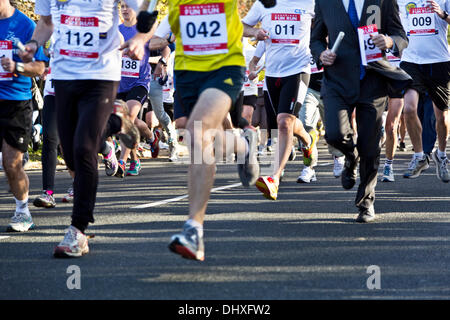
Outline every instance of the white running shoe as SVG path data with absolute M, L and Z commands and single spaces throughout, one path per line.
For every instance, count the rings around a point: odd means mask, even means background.
M 313 168 L 306 166 L 305 166 L 297 180 L 297 183 L 308 183 L 317 181 L 315 171 Z
M 73 202 L 74 194 L 73 188 L 71 188 L 73 187 L 69 188 L 67 192 L 69 193 L 63 197 L 61 201 L 65 203 L 69 203 Z
M 33 223 L 31 215 L 26 213 L 20 212 L 15 212 L 14 216 L 11 219 L 11 221 L 7 228 L 7 232 L 25 232 L 29 230 L 31 230 L 35 228 L 35 224 Z
M 334 164 L 333 173 L 335 178 L 339 178 L 341 175 L 344 168 L 345 160 L 345 156 L 340 156 L 342 157 L 334 157 Z
M 109 152 L 108 156 L 104 157 L 103 162 L 105 166 L 105 171 L 107 176 L 114 176 L 116 173 L 118 169 L 118 163 L 115 152 L 114 151 L 114 145 L 108 141 L 106 142 L 110 148 L 110 152 Z
M 395 182 L 395 179 L 393 169 L 391 166 L 387 165 L 384 166 L 383 175 L 381 181 L 384 182 Z
M 87 236 L 80 231 L 80 230 L 73 226 L 69 226 L 69 227 L 66 231 L 64 238 L 54 249 L 54 257 L 58 258 L 75 257 L 80 257 L 85 254 L 89 253 L 88 240 Z

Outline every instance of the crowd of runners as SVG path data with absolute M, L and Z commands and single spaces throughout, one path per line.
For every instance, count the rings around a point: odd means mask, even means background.
M 62 202 L 73 202 L 71 222 L 63 238 L 54 251 L 54 257 L 80 257 L 90 251 L 85 231 L 93 221 L 98 181 L 98 154 L 102 155 L 106 175 L 121 179 L 140 174 L 140 151 L 147 149 L 153 158 L 158 157 L 161 146 L 167 146 L 171 163 L 180 159 L 180 141 L 189 149 L 188 187 L 189 197 L 188 217 L 180 232 L 170 238 L 169 249 L 185 258 L 204 260 L 203 225 L 218 160 L 234 159 L 241 182 L 246 187 L 257 188 L 268 200 L 276 200 L 286 164 L 300 152 L 304 165 L 296 182 L 309 183 L 317 181 L 315 167 L 318 162 L 317 143 L 323 131 L 334 166 L 333 175 L 341 180 L 343 189 L 353 189 L 359 164 L 360 183 L 356 194 L 357 222 L 365 223 L 375 220 L 375 188 L 378 181 L 395 182 L 393 160 L 397 149 L 405 150 L 405 134 L 409 135 L 414 153 L 403 178 L 418 178 L 423 171 L 434 165 L 439 181 L 450 182 L 446 150 L 449 131 L 450 63 L 448 36 L 450 0 L 257 0 L 244 17 L 240 18 L 237 0 L 169 0 L 167 17 L 158 17 L 154 1 L 122 0 L 35 0 L 35 12 L 41 19 L 35 23 L 5 0 L 0 0 L 0 141 L 3 168 L 16 203 L 16 209 L 7 231 L 24 232 L 35 228 L 29 208 L 29 180 L 23 168 L 23 156 L 31 142 L 33 123 L 33 78 L 45 79 L 43 97 L 42 194 L 35 196 L 33 203 L 36 207 L 51 208 L 56 206 L 54 181 L 58 154 L 62 155 L 73 182 Z M 272 173 L 261 177 L 259 155 L 273 153 Z M 381 150 L 384 145 L 386 158 L 381 179 L 377 179 Z

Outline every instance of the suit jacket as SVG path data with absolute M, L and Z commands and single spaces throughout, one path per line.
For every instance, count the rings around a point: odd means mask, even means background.
M 331 93 L 340 95 L 350 104 L 355 103 L 360 95 L 360 53 L 358 36 L 351 23 L 349 17 L 341 0 L 315 0 L 315 17 L 312 30 L 310 47 L 313 55 L 320 67 L 320 54 L 325 50 L 332 47 L 340 31 L 345 31 L 345 36 L 337 52 L 337 57 L 333 65 L 325 68 L 322 89 L 323 94 Z M 408 46 L 408 40 L 400 20 L 397 0 L 365 0 L 359 26 L 364 26 L 377 23 L 378 33 L 390 36 L 394 42 L 394 54 L 400 57 L 402 50 Z M 397 84 L 400 88 L 407 85 L 411 78 L 402 70 L 391 65 L 384 56 L 383 60 L 370 63 L 366 68 L 368 74 L 372 70 L 380 74 L 391 84 Z

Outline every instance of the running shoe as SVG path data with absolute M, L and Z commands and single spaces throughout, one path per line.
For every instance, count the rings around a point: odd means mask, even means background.
M 436 150 L 432 152 L 432 157 L 436 165 L 436 174 L 439 179 L 444 182 L 447 183 L 450 181 L 450 177 L 447 165 L 448 165 L 448 161 L 447 157 L 443 158 L 440 158 L 437 153 L 437 148 Z
M 67 190 L 68 194 L 62 198 L 62 202 L 66 203 L 70 203 L 73 202 L 74 194 L 73 188 L 72 187 Z
M 33 205 L 37 207 L 52 208 L 54 208 L 56 205 L 55 199 L 54 199 L 53 195 L 47 194 L 49 193 L 45 190 L 44 190 L 41 195 L 35 198 L 33 202 Z
M 11 219 L 11 221 L 8 226 L 6 231 L 9 232 L 25 232 L 29 230 L 31 230 L 35 228 L 35 224 L 33 223 L 31 215 L 26 213 L 20 212 L 15 212 L 14 216 Z
M 169 160 L 170 162 L 174 162 L 178 160 L 178 156 L 179 152 L 178 144 L 171 138 L 168 139 L 169 151 Z
M 110 146 L 110 151 L 108 155 L 104 157 L 103 162 L 105 166 L 105 171 L 107 176 L 114 176 L 116 173 L 118 169 L 118 163 L 115 152 L 115 148 L 113 144 L 107 141 L 106 143 Z
M 188 225 L 185 225 L 182 232 L 178 234 L 173 235 L 170 242 L 169 247 L 170 251 L 179 254 L 184 258 L 202 261 L 204 260 L 204 246 L 203 237 L 200 237 L 196 228 Z
M 395 182 L 395 179 L 393 169 L 391 166 L 387 165 L 384 166 L 383 175 L 381 181 L 384 182 Z
M 244 160 L 244 164 L 238 163 L 238 170 L 239 176 L 243 186 L 248 187 L 255 184 L 255 183 L 258 178 L 260 171 L 259 163 L 258 162 L 256 148 L 257 150 L 257 132 L 250 128 L 246 128 L 248 129 L 244 129 L 244 137 L 248 143 L 248 152 Z
M 126 165 L 124 161 L 122 160 L 118 160 L 118 169 L 115 175 L 116 177 L 120 178 L 124 178 L 127 171 L 126 169 Z
M 333 174 L 335 178 L 339 178 L 341 175 L 344 168 L 345 162 L 345 156 L 340 156 L 342 157 L 334 157 L 334 161 Z
M 279 186 L 279 182 L 276 182 L 274 178 L 271 176 L 264 176 L 259 178 L 256 182 L 256 186 L 258 190 L 262 192 L 264 197 L 270 200 L 276 200 Z
M 151 148 L 152 158 L 157 158 L 159 154 L 160 149 L 159 144 L 161 136 L 161 131 L 158 129 L 157 128 L 154 132 L 154 141 L 150 144 Z
M 318 134 L 317 130 L 313 129 L 309 131 L 309 134 L 311 138 L 311 142 L 309 146 L 307 147 L 302 147 L 303 157 L 303 162 L 305 166 L 311 166 L 312 163 L 314 159 L 314 155 L 318 153 L 313 151 L 316 147 L 316 143 L 319 137 Z
M 419 177 L 422 171 L 423 171 L 429 168 L 429 164 L 426 156 L 424 155 L 422 159 L 418 158 L 414 154 L 413 157 L 406 172 L 404 173 L 403 177 L 405 178 L 409 178 L 411 179 Z
M 309 183 L 317 181 L 316 174 L 314 168 L 310 167 L 304 167 L 304 168 L 301 173 L 297 180 L 297 183 Z
M 85 254 L 89 253 L 88 241 L 88 237 L 80 231 L 80 230 L 73 226 L 69 226 L 69 227 L 66 231 L 64 238 L 54 249 L 54 258 L 61 258 L 80 257 Z
M 400 142 L 398 147 L 399 149 L 399 151 L 405 151 L 407 150 L 405 142 Z
M 130 163 L 130 167 L 127 172 L 127 176 L 137 176 L 139 173 L 141 169 L 141 166 L 139 158 L 138 160 L 132 160 Z
M 272 140 L 273 139 L 269 138 L 268 139 L 266 147 L 267 152 L 269 152 L 269 153 L 273 151 Z

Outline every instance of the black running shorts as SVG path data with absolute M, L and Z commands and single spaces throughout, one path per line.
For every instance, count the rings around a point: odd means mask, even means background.
M 31 139 L 32 131 L 32 116 L 33 112 L 31 100 L 16 101 L 12 100 L 0 100 L 0 151 L 1 151 L 3 139 L 7 144 L 23 153 L 27 151 Z
M 255 109 L 256 109 L 257 101 L 257 95 L 247 95 L 249 96 L 244 96 L 244 98 L 243 105 L 247 105 L 253 107 Z
M 449 109 L 450 99 L 450 62 L 446 62 L 429 64 L 418 64 L 407 62 L 401 62 L 400 67 L 412 77 L 413 81 L 410 88 L 415 90 L 420 94 L 428 93 L 437 108 L 443 111 Z
M 266 82 L 269 96 L 273 110 L 274 114 L 279 115 L 277 114 L 285 113 L 293 115 L 297 115 L 301 104 L 297 103 L 300 86 L 302 81 L 308 88 L 310 75 L 305 73 L 300 73 L 293 75 L 289 76 L 280 78 L 272 77 L 266 77 Z
M 240 94 L 244 80 L 245 68 L 238 66 L 227 66 L 211 72 L 183 71 L 175 71 L 176 89 L 174 96 L 174 118 L 177 119 L 184 116 L 189 117 L 201 93 L 207 89 L 214 88 L 222 91 L 228 95 L 232 101 L 232 105 L 234 105 Z
M 139 102 L 140 102 L 142 106 L 146 100 L 148 96 L 148 89 L 143 86 L 135 86 L 137 87 L 133 87 L 130 91 L 118 93 L 117 95 L 117 99 L 120 99 L 126 102 L 130 100 L 135 100 Z

